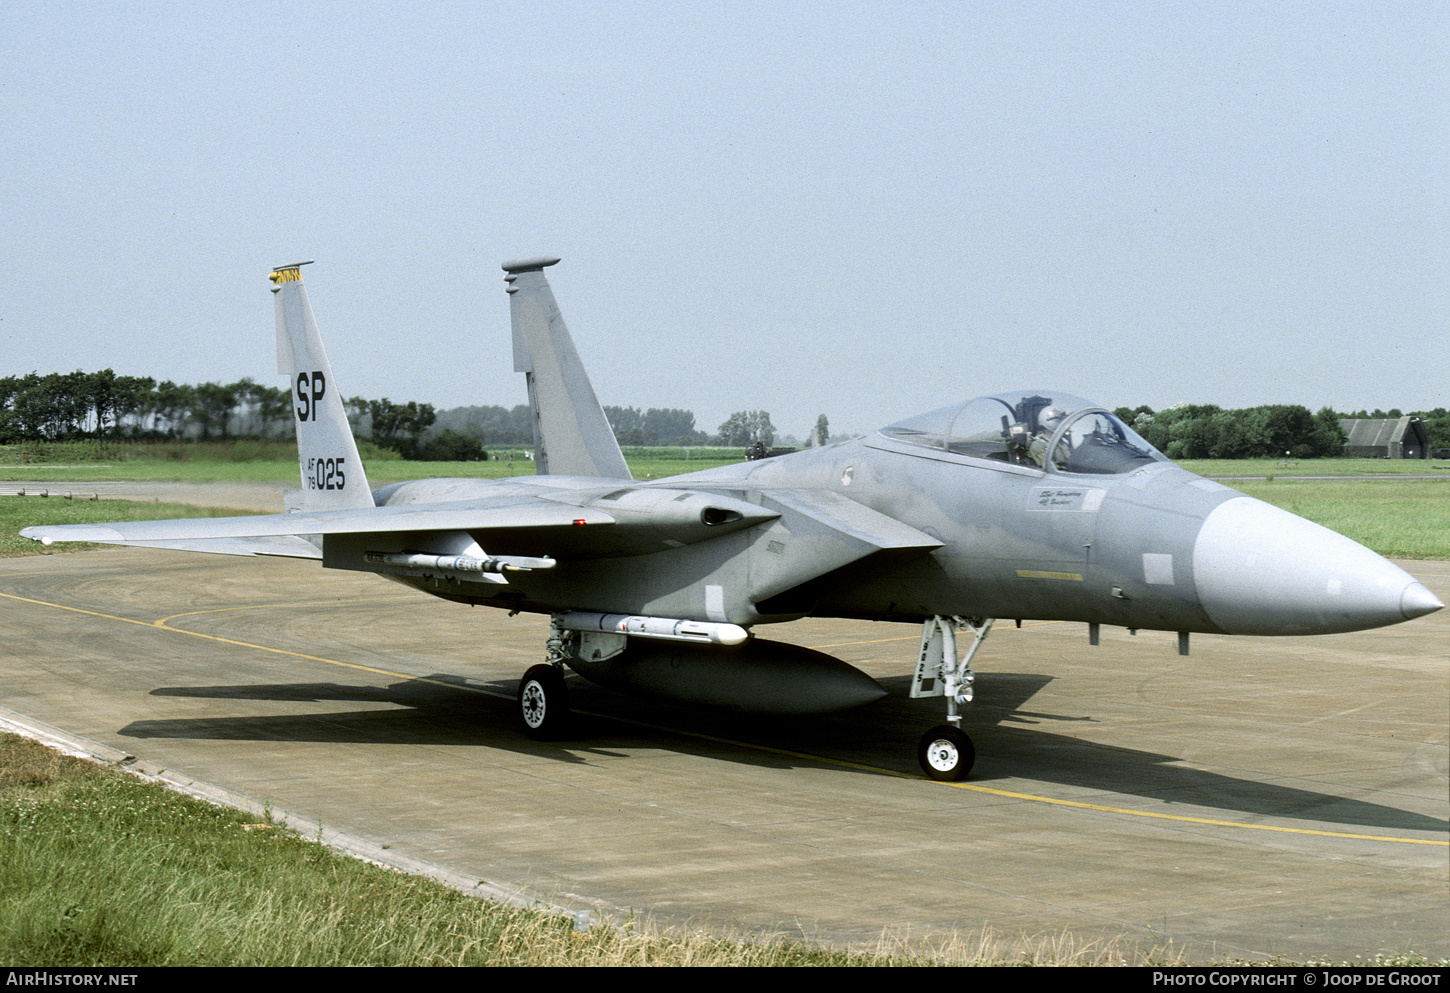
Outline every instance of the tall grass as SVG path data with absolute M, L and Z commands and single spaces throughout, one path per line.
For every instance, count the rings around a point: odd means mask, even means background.
M 697 932 L 674 934 L 599 927 L 577 934 L 569 918 L 545 911 L 512 909 L 471 898 L 434 882 L 373 866 L 298 837 L 280 826 L 51 752 L 25 739 L 0 735 L 0 960 L 12 965 L 88 966 L 263 965 L 267 966 L 662 964 L 850 965 L 873 960 L 781 941 L 736 943 Z

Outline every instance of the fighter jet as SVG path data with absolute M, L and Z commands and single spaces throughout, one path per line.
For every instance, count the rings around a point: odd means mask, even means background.
M 543 273 L 559 259 L 539 256 L 504 263 L 516 371 L 524 372 L 534 427 L 536 475 L 506 480 L 429 479 L 370 489 L 302 282 L 300 262 L 273 270 L 279 370 L 291 382 L 302 485 L 300 505 L 282 515 L 26 528 L 20 533 L 43 542 L 86 541 L 224 553 L 318 558 L 323 567 L 373 572 L 447 600 L 551 617 L 544 660 L 525 672 L 517 694 L 523 732 L 541 740 L 563 735 L 570 709 L 563 667 L 604 686 L 703 705 L 777 714 L 812 714 L 869 703 L 886 692 L 868 675 L 824 653 L 760 638 L 759 628 L 809 616 L 921 623 L 911 697 L 942 697 L 946 721 L 922 734 L 916 754 L 926 776 L 945 781 L 966 777 L 975 757 L 961 709 L 973 699 L 973 662 L 996 619 L 1082 622 L 1095 645 L 1102 625 L 1178 632 L 1179 653 L 1188 653 L 1190 634 L 1300 635 L 1352 631 L 1408 621 L 1444 606 L 1425 586 L 1378 554 L 1334 532 L 1179 468 L 1105 408 L 1055 390 L 1020 390 L 969 400 L 891 424 L 868 437 L 656 481 L 633 480 Z M 971 634 L 965 653 L 958 650 L 959 632 Z

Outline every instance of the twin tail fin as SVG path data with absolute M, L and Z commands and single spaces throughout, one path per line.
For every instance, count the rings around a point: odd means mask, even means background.
M 510 300 L 515 370 L 525 373 L 531 411 L 538 473 L 628 479 L 633 478 L 581 362 L 542 269 L 560 261 L 554 257 L 537 257 L 504 262 Z
M 302 262 L 276 268 L 269 277 L 274 284 L 277 337 L 278 373 L 290 377 L 292 403 L 297 437 L 302 493 L 301 511 L 316 511 L 354 509 L 374 506 L 374 501 L 345 410 L 342 393 L 336 386 L 299 269 L 308 262 Z

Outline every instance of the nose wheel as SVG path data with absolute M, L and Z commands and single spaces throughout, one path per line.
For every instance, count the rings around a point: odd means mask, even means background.
M 927 732 L 919 741 L 918 758 L 922 769 L 929 778 L 940 781 L 958 781 L 966 777 L 974 763 L 975 751 L 971 738 L 953 725 L 940 725 Z

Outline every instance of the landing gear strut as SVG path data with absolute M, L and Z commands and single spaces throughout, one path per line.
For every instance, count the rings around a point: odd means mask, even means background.
M 547 662 L 529 668 L 520 682 L 517 696 L 520 716 L 525 734 L 533 740 L 552 740 L 561 736 L 569 721 L 568 694 L 562 671 L 562 662 L 568 655 L 568 639 L 572 633 L 564 631 L 556 622 L 551 626 L 550 636 L 547 646 Z
M 918 763 L 929 778 L 941 781 L 957 781 L 966 777 L 974 763 L 975 751 L 971 738 L 960 730 L 961 716 L 957 707 L 972 700 L 975 674 L 971 668 L 972 660 L 990 631 L 995 619 L 970 619 L 937 615 L 927 620 L 924 625 L 917 665 L 910 693 L 911 698 L 942 696 L 947 700 L 947 723 L 933 728 L 920 738 L 918 746 Z M 959 628 L 972 630 L 975 637 L 965 656 L 958 659 L 954 632 Z

